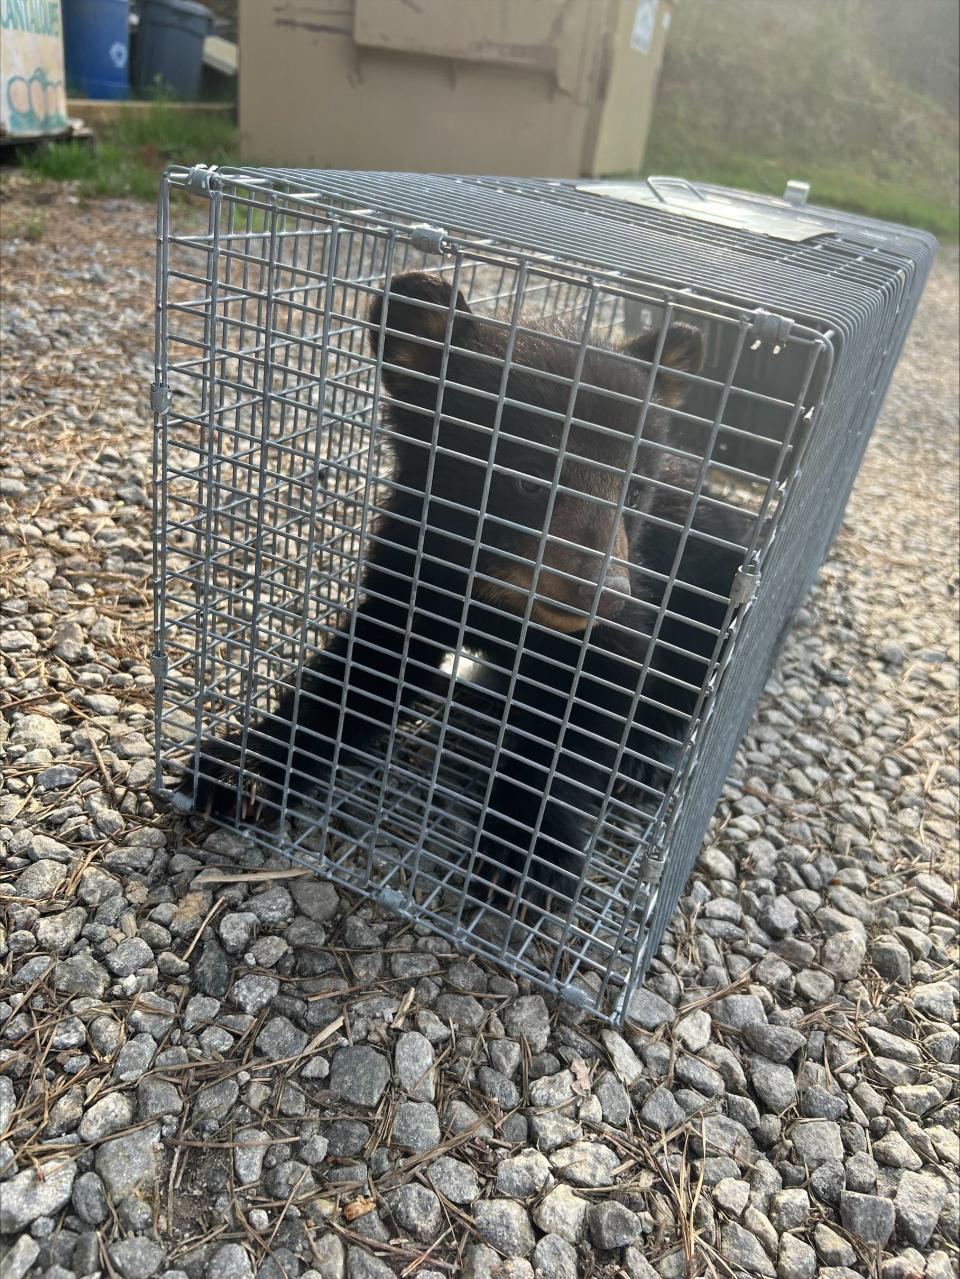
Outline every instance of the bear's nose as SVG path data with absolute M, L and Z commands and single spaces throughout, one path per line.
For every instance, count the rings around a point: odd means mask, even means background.
M 615 618 L 622 610 L 631 592 L 630 580 L 626 572 L 621 569 L 612 569 L 605 578 L 599 601 L 597 612 L 600 617 L 609 620 Z

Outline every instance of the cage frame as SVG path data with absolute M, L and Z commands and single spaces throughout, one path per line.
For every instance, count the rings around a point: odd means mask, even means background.
M 499 952 L 478 937 L 474 925 L 465 923 L 466 888 L 451 923 L 427 904 L 413 902 L 388 881 L 373 887 L 374 847 L 369 848 L 365 884 L 327 859 L 322 872 L 337 884 L 376 898 L 400 915 L 429 925 L 435 931 L 467 949 L 498 960 L 510 970 L 616 1024 L 628 1018 L 630 1001 L 660 940 L 674 904 L 688 876 L 709 817 L 701 794 L 699 805 L 683 805 L 705 748 L 718 732 L 710 726 L 717 717 L 725 723 L 720 754 L 729 760 L 752 712 L 755 696 L 745 695 L 736 706 L 736 661 L 743 633 L 755 630 L 754 613 L 763 578 L 777 571 L 780 529 L 797 521 L 792 512 L 800 489 L 788 480 L 801 474 L 815 443 L 820 416 L 830 411 L 831 396 L 837 393 L 835 366 L 854 347 L 852 315 L 865 329 L 876 318 L 877 306 L 871 311 L 862 297 L 843 296 L 845 313 L 838 324 L 832 316 L 811 323 L 800 307 L 796 316 L 767 306 L 729 290 L 691 285 L 679 288 L 667 277 L 634 266 L 614 268 L 581 252 L 574 257 L 557 249 L 550 251 L 535 247 L 549 233 L 496 235 L 446 229 L 451 223 L 446 217 L 444 226 L 415 221 L 416 192 L 407 187 L 402 200 L 388 189 L 382 207 L 353 196 L 353 190 L 393 178 L 398 175 L 310 175 L 316 189 L 298 190 L 304 175 L 285 170 L 219 170 L 198 166 L 188 169 L 172 166 L 164 177 L 158 209 L 157 236 L 157 302 L 155 322 L 156 360 L 151 402 L 154 413 L 154 650 L 151 663 L 158 689 L 155 735 L 157 788 L 164 794 L 165 726 L 165 695 L 173 675 L 168 652 L 167 588 L 171 578 L 165 532 L 170 528 L 171 424 L 177 422 L 170 372 L 184 373 L 184 367 L 172 368 L 169 353 L 172 337 L 170 320 L 179 305 L 171 301 L 168 285 L 178 274 L 171 271 L 170 250 L 174 244 L 186 247 L 191 237 L 179 237 L 170 230 L 170 193 L 177 189 L 209 202 L 208 245 L 202 248 L 203 235 L 190 246 L 218 263 L 223 250 L 221 235 L 221 209 L 232 201 L 246 208 L 249 238 L 263 238 L 262 232 L 249 232 L 251 210 L 262 209 L 271 242 L 267 287 L 262 310 L 258 300 L 256 330 L 261 331 L 260 316 L 266 315 L 266 332 L 274 333 L 270 321 L 279 303 L 274 278 L 279 241 L 278 221 L 288 200 L 299 216 L 329 227 L 332 245 L 339 235 L 386 238 L 388 263 L 398 244 L 423 256 L 453 261 L 452 280 L 455 287 L 466 259 L 473 265 L 475 278 L 480 266 L 502 271 L 509 260 L 517 280 L 525 280 L 532 271 L 555 283 L 582 285 L 589 280 L 590 298 L 595 302 L 598 288 L 611 295 L 661 306 L 665 317 L 675 313 L 696 314 L 699 305 L 712 323 L 726 323 L 737 330 L 738 353 L 749 339 L 774 346 L 788 342 L 807 345 L 809 356 L 803 388 L 791 405 L 792 419 L 780 446 L 775 475 L 789 450 L 793 451 L 788 479 L 776 486 L 770 481 L 751 541 L 732 587 L 723 626 L 680 745 L 680 752 L 671 783 L 647 835 L 645 847 L 612 949 L 616 955 L 629 925 L 633 930 L 633 940 L 617 973 L 611 963 L 600 979 L 587 987 L 557 975 L 574 913 L 570 909 L 556 944 L 556 958 L 549 970 L 508 949 L 507 943 L 517 927 L 520 897 L 516 897 Z M 841 481 L 837 483 L 829 537 L 820 535 L 806 561 L 806 575 L 781 604 L 781 616 L 763 646 L 771 664 L 774 659 L 778 640 L 812 580 L 840 520 L 844 503 L 907 329 L 904 322 L 897 332 L 883 334 L 882 361 L 869 394 L 845 456 Z M 212 389 L 224 380 L 217 368 L 216 316 L 220 281 L 215 269 L 206 277 L 197 276 L 191 283 L 211 286 L 201 302 L 207 309 L 203 343 L 206 366 L 200 380 L 207 389 L 206 426 L 210 443 L 216 438 L 218 409 Z M 890 240 L 904 241 L 918 263 L 910 288 L 901 287 L 907 324 L 932 255 L 931 241 L 904 229 L 884 228 L 883 253 L 887 253 Z M 522 181 L 502 179 L 422 179 L 429 189 L 431 181 L 462 184 L 444 212 L 455 213 L 462 205 L 469 212 L 469 196 L 487 185 L 499 195 L 527 189 Z M 321 365 L 330 356 L 337 255 L 330 251 L 319 350 Z M 256 837 L 264 846 L 316 871 L 317 860 L 301 836 L 292 843 Z M 368 448 L 360 527 L 361 557 L 367 549 L 366 533 L 375 487 L 373 472 L 374 448 Z M 529 184 L 540 196 L 548 185 L 558 207 L 584 199 L 579 183 Z M 698 491 L 691 504 L 667 587 L 668 595 L 676 579 L 676 571 L 706 476 L 706 459 L 700 468 Z M 372 358 L 374 389 L 369 432 L 377 431 L 376 407 L 379 401 L 385 331 L 382 327 L 376 356 Z M 260 403 L 264 422 L 273 402 L 284 403 L 284 397 L 273 394 L 267 372 L 273 353 L 272 342 L 266 343 Z M 269 471 L 263 458 L 270 446 L 279 444 L 263 429 L 257 498 L 262 517 Z M 253 706 L 254 676 L 254 645 L 250 645 L 241 768 Z M 311 487 L 307 564 L 314 564 L 318 483 L 315 479 Z M 819 360 L 822 377 L 821 396 L 801 425 L 803 403 Z M 714 419 L 706 458 L 710 459 L 713 442 L 721 428 L 726 395 L 730 392 L 736 366 L 735 360 Z M 508 337 L 508 350 L 519 332 L 523 290 L 516 285 Z M 195 697 L 194 759 L 197 764 L 204 720 L 202 697 Z M 306 655 L 307 608 L 303 608 L 300 627 L 297 696 Z M 330 789 L 322 821 L 325 832 L 338 814 L 334 789 Z M 208 493 L 214 491 L 215 450 L 209 447 L 204 484 Z M 439 748 L 434 751 L 433 773 L 429 784 L 430 804 L 437 787 L 442 762 Z M 507 404 L 508 358 L 495 409 L 499 419 Z M 377 831 L 386 819 L 385 791 L 381 789 L 372 828 Z M 445 701 L 440 730 L 443 741 L 455 710 L 452 698 Z M 440 353 L 444 362 L 450 354 L 453 320 L 451 308 Z M 654 633 L 635 696 L 639 699 L 658 637 Z M 656 373 L 667 327 L 667 318 L 661 324 L 650 381 Z M 254 580 L 262 576 L 262 539 L 258 534 L 254 568 Z M 391 763 L 399 711 L 399 701 L 391 725 L 387 758 Z M 590 865 L 600 833 L 599 822 L 590 837 L 585 855 Z M 616 776 L 611 775 L 600 805 L 606 814 Z M 500 727 L 494 758 L 499 758 L 507 723 L 505 711 Z M 558 741 L 547 783 L 548 789 L 556 773 L 562 737 Z M 214 527 L 208 523 L 205 562 L 209 568 Z M 776 491 L 776 520 L 765 521 L 767 508 Z M 295 423 L 303 406 L 294 387 L 292 410 Z M 416 880 L 423 841 L 415 848 L 412 873 Z M 200 652 L 199 688 L 205 689 L 204 652 Z M 493 777 L 491 773 L 480 816 L 489 806 Z M 590 323 L 584 324 L 580 366 L 590 331 Z M 470 856 L 471 868 L 476 860 L 480 823 Z M 550 496 L 551 505 L 561 487 L 555 475 Z M 465 605 L 458 637 L 462 644 L 467 617 Z M 630 721 L 626 721 L 617 759 L 622 755 Z M 209 576 L 202 611 L 209 616 Z M 292 734 L 287 759 L 288 775 L 294 757 Z M 571 408 L 563 425 L 568 433 L 575 417 Z M 412 614 L 404 638 L 405 652 L 412 634 Z M 421 564 L 424 530 L 420 531 L 417 564 Z M 547 798 L 545 793 L 535 830 L 539 831 Z M 547 531 L 540 537 L 539 558 L 542 562 Z M 685 852 L 671 858 L 671 848 L 679 843 Z M 287 795 L 285 791 L 280 825 L 287 816 Z M 324 416 L 317 407 L 316 431 L 320 430 Z M 795 433 L 802 429 L 800 447 L 794 447 Z M 523 625 L 530 623 L 531 595 Z M 834 226 L 851 225 L 838 215 Z M 347 689 L 345 683 L 341 711 L 345 713 Z M 902 275 L 903 251 L 895 266 Z M 327 386 L 327 373 L 320 374 L 320 386 Z M 814 220 L 819 226 L 825 212 L 818 211 Z M 648 390 L 642 421 L 651 403 Z M 474 557 L 469 579 L 472 584 L 476 566 Z M 421 211 L 430 205 L 429 198 L 420 202 Z M 241 378 L 232 389 L 244 390 Z M 587 639 L 594 619 L 588 618 Z M 256 626 L 256 601 L 251 628 Z M 338 191 L 338 182 L 351 193 Z M 656 626 L 664 620 L 661 608 Z M 239 328 L 249 327 L 242 317 Z M 351 619 L 356 620 L 356 599 Z M 426 813 L 422 832 L 426 838 Z M 891 260 L 898 255 L 889 248 Z M 236 358 L 247 358 L 241 350 Z M 470 225 L 465 215 L 462 226 Z

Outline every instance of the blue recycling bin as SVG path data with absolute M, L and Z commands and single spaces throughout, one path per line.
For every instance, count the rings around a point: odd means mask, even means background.
M 139 92 L 146 95 L 158 89 L 182 100 L 197 100 L 201 86 L 203 45 L 211 27 L 212 17 L 211 11 L 194 0 L 141 0 L 135 73 L 135 82 Z
M 93 99 L 126 99 L 129 95 L 129 0 L 62 0 L 63 33 L 66 80 L 69 93 Z

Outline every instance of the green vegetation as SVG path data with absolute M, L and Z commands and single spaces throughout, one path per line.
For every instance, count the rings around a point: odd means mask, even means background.
M 958 239 L 958 121 L 955 107 L 957 0 L 918 0 L 906 7 L 891 0 L 804 0 L 800 5 L 771 0 L 677 0 L 644 167 L 647 172 L 672 174 L 781 195 L 788 178 L 810 181 L 812 201 L 926 228 L 946 240 Z
M 929 229 L 944 240 L 957 240 L 960 136 L 956 106 L 958 0 L 801 0 L 676 0 L 645 164 L 647 173 L 665 173 L 780 195 L 791 177 L 811 182 L 811 201 Z M 119 112 L 114 123 L 100 128 L 98 145 L 52 144 L 25 159 L 28 169 L 45 178 L 78 181 L 82 193 L 155 199 L 159 174 L 170 163 L 228 163 L 236 160 L 236 130 L 224 112 L 177 110 L 160 100 L 145 110 Z
M 59 181 L 78 181 L 81 195 L 132 196 L 148 200 L 156 199 L 159 174 L 171 163 L 198 163 L 221 164 L 235 161 L 235 127 L 225 112 L 178 110 L 160 101 L 145 109 L 118 113 L 116 120 L 98 129 L 97 145 L 80 142 L 52 143 L 25 156 L 24 167 L 36 176 Z
M 47 226 L 45 219 L 37 214 L 21 217 L 15 214 L 4 219 L 4 236 L 8 239 L 22 239 L 33 242 L 42 240 L 46 234 Z

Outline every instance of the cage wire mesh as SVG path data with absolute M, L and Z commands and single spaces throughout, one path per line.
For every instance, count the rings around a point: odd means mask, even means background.
M 204 811 L 259 843 L 614 1021 L 622 1020 L 690 872 L 729 766 L 791 616 L 812 581 L 836 528 L 932 258 L 931 238 L 902 228 L 667 179 L 627 185 L 195 166 L 165 175 L 158 216 L 155 570 L 157 783 L 181 809 Z

